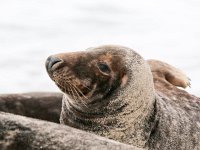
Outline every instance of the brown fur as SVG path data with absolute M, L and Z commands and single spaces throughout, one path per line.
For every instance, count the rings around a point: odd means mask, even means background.
M 61 116 L 61 123 L 78 128 L 125 143 L 140 147 L 144 147 L 149 149 L 178 150 L 200 149 L 200 99 L 176 87 L 176 86 L 185 87 L 189 85 L 189 79 L 179 70 L 163 62 L 152 60 L 146 61 L 138 54 L 129 48 L 117 46 L 100 46 L 102 47 L 92 48 L 89 50 L 80 52 L 59 54 L 52 56 L 63 60 L 55 65 L 48 72 L 51 77 L 64 93 Z M 106 67 L 98 64 L 102 62 L 108 65 Z M 151 68 L 150 71 L 149 64 Z

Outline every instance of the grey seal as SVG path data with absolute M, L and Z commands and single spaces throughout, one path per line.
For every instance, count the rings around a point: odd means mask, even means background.
M 84 51 L 63 53 L 50 56 L 46 62 L 46 68 L 50 77 L 60 89 L 64 93 L 62 103 L 62 109 L 60 119 L 61 123 L 106 137 L 112 139 L 139 147 L 150 149 L 175 150 L 196 150 L 200 149 L 200 98 L 190 94 L 176 86 L 185 87 L 190 85 L 189 80 L 183 72 L 176 68 L 164 62 L 153 60 L 146 61 L 136 52 L 128 47 L 107 45 L 88 49 Z

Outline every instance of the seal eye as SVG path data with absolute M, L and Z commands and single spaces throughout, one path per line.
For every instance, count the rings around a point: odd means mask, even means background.
M 98 66 L 99 70 L 104 73 L 110 73 L 110 70 L 107 64 L 103 63 L 99 63 Z

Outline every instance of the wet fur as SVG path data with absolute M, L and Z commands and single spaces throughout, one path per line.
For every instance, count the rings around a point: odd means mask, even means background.
M 82 52 L 61 54 L 54 56 L 64 60 L 64 63 L 58 67 L 50 77 L 54 80 L 64 93 L 61 116 L 60 120 L 62 124 L 69 125 L 78 128 L 125 143 L 140 147 L 144 147 L 150 149 L 162 149 L 166 150 L 173 149 L 179 150 L 200 149 L 200 99 L 184 91 L 177 88 L 176 86 L 180 86 L 185 88 L 189 84 L 188 79 L 181 71 L 163 62 L 151 60 L 147 62 L 138 54 L 129 48 L 117 46 L 102 46 Z M 82 98 L 83 102 L 79 99 L 68 96 L 70 92 L 65 90 L 66 86 L 73 83 L 80 89 L 84 89 L 81 85 L 85 79 L 91 79 L 94 83 L 88 83 L 95 92 L 91 94 L 99 96 L 90 98 Z M 109 77 L 103 77 L 95 65 L 91 65 L 96 61 L 106 61 L 110 64 L 112 72 Z M 69 83 L 65 83 L 68 77 L 72 78 Z M 94 88 L 95 83 L 98 89 Z M 80 74 L 73 73 L 78 71 Z M 62 66 L 67 66 L 68 69 Z M 67 69 L 70 73 L 67 73 Z

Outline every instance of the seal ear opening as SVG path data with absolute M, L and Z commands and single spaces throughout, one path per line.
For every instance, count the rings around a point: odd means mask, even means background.
M 128 76 L 125 74 L 123 74 L 121 78 L 121 82 L 120 87 L 125 87 L 126 84 L 128 80 Z

